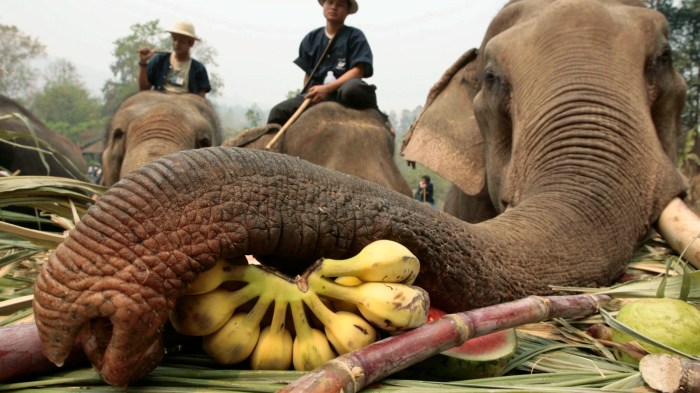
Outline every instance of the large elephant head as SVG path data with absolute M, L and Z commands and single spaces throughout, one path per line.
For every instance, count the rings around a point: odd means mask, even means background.
M 372 181 L 393 190 L 411 196 L 411 190 L 393 160 L 394 150 L 394 136 L 377 110 L 372 109 L 358 110 L 349 108 L 334 102 L 325 102 L 313 106 L 304 112 L 276 141 L 268 150 L 298 157 L 321 166 Z M 240 147 L 266 149 L 268 144 L 275 138 L 280 129 L 276 124 L 250 129 L 224 142 L 222 146 Z
M 168 94 L 152 91 L 144 91 L 131 96 L 122 103 L 111 120 L 107 131 L 105 147 L 102 158 L 103 170 L 102 185 L 111 186 L 128 173 L 148 162 L 168 154 L 183 150 L 220 145 L 221 133 L 215 112 L 206 99 L 194 94 Z
M 55 363 L 63 362 L 78 334 L 89 357 L 107 382 L 123 386 L 153 370 L 163 355 L 162 329 L 176 300 L 199 273 L 212 267 L 216 259 L 251 254 L 286 264 L 285 269 L 302 269 L 320 257 L 348 258 L 374 239 L 391 239 L 406 245 L 422 262 L 416 284 L 429 291 L 432 304 L 451 312 L 494 304 L 534 294 L 552 293 L 551 285 L 592 286 L 607 285 L 621 275 L 637 246 L 668 203 L 684 193 L 684 184 L 668 155 L 673 151 L 674 105 L 682 99 L 683 83 L 671 66 L 664 17 L 634 2 L 585 0 L 523 0 L 509 3 L 495 19 L 478 55 L 460 75 L 460 83 L 474 87 L 474 114 L 483 136 L 483 158 L 489 171 L 481 175 L 502 214 L 477 224 L 467 223 L 372 182 L 321 167 L 288 155 L 258 150 L 219 147 L 186 151 L 163 157 L 129 174 L 101 197 L 49 259 L 36 281 L 34 311 L 45 354 Z M 466 100 L 454 106 L 467 120 L 472 113 Z
M 87 181 L 87 165 L 80 150 L 79 146 L 64 136 L 50 129 L 32 113 L 15 101 L 0 94 L 0 117 L 14 115 L 0 121 L 0 166 L 14 172 L 18 170 L 20 175 L 53 176 L 72 178 Z M 15 116 L 22 115 L 24 119 Z
M 627 224 L 613 209 L 626 210 L 629 215 L 652 223 L 671 196 L 682 194 L 684 185 L 673 164 L 680 115 L 685 98 L 685 82 L 673 67 L 665 19 L 661 14 L 643 7 L 642 1 L 511 1 L 491 24 L 479 50 L 469 50 L 448 70 L 430 92 L 425 108 L 404 144 L 403 153 L 407 159 L 418 161 L 442 174 L 463 192 L 452 189 L 444 210 L 471 223 L 483 220 L 485 211 L 492 215 L 521 204 L 534 195 L 578 201 L 578 215 L 594 217 L 601 205 L 612 211 L 605 213 Z

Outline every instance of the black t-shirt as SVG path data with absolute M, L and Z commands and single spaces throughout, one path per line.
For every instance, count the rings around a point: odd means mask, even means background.
M 373 76 L 372 52 L 368 42 L 362 31 L 350 26 L 344 26 L 339 32 L 333 46 L 320 65 L 309 86 L 322 84 L 327 72 L 332 70 L 336 78 L 340 77 L 344 73 L 358 64 L 365 63 L 365 68 L 363 78 L 367 78 Z M 325 49 L 330 39 L 325 35 L 325 26 L 312 31 L 305 36 L 300 45 L 298 58 L 293 61 L 306 73 L 311 73 L 317 61 Z

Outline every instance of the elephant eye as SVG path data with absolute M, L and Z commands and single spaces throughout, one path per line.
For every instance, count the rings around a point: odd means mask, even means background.
M 498 78 L 492 69 L 485 69 L 482 78 L 485 85 L 488 86 L 493 86 L 496 82 Z
M 202 138 L 197 141 L 196 148 L 202 148 L 209 147 L 211 146 L 211 142 L 209 138 Z
M 123 131 L 119 128 L 118 128 L 116 129 L 115 129 L 112 135 L 112 139 L 115 141 L 121 139 L 124 135 Z
M 670 46 L 666 45 L 657 60 L 658 64 L 669 65 L 673 63 L 673 61 L 672 50 L 671 50 Z

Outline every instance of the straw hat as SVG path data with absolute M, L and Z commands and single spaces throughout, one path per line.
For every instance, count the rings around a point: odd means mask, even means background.
M 167 32 L 172 33 L 179 34 L 194 38 L 196 40 L 200 40 L 195 34 L 195 30 L 193 24 L 184 21 L 176 22 L 172 29 L 166 30 Z
M 348 0 L 349 5 L 349 9 L 348 14 L 353 14 L 357 12 L 359 8 L 358 4 L 356 0 Z M 326 1 L 324 0 L 318 0 L 319 4 L 322 5 Z

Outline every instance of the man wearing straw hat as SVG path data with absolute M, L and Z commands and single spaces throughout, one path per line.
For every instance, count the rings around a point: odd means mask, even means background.
M 358 12 L 358 4 L 356 0 L 318 0 L 322 7 L 326 25 L 311 31 L 303 39 L 299 48 L 299 56 L 293 61 L 305 72 L 304 85 L 301 94 L 280 103 L 273 107 L 268 118 L 268 123 L 285 124 L 307 99 L 306 104 L 318 103 L 326 100 L 335 101 L 354 109 L 377 108 L 376 87 L 368 84 L 361 79 L 373 76 L 372 52 L 364 33 L 359 29 L 344 24 L 347 16 Z
M 139 86 L 140 90 L 154 89 L 168 93 L 193 93 L 204 97 L 211 89 L 207 71 L 204 65 L 190 56 L 190 51 L 198 37 L 195 34 L 194 26 L 188 22 L 177 22 L 173 28 L 166 31 L 171 33 L 173 52 L 159 53 L 152 49 L 144 47 L 139 50 Z

